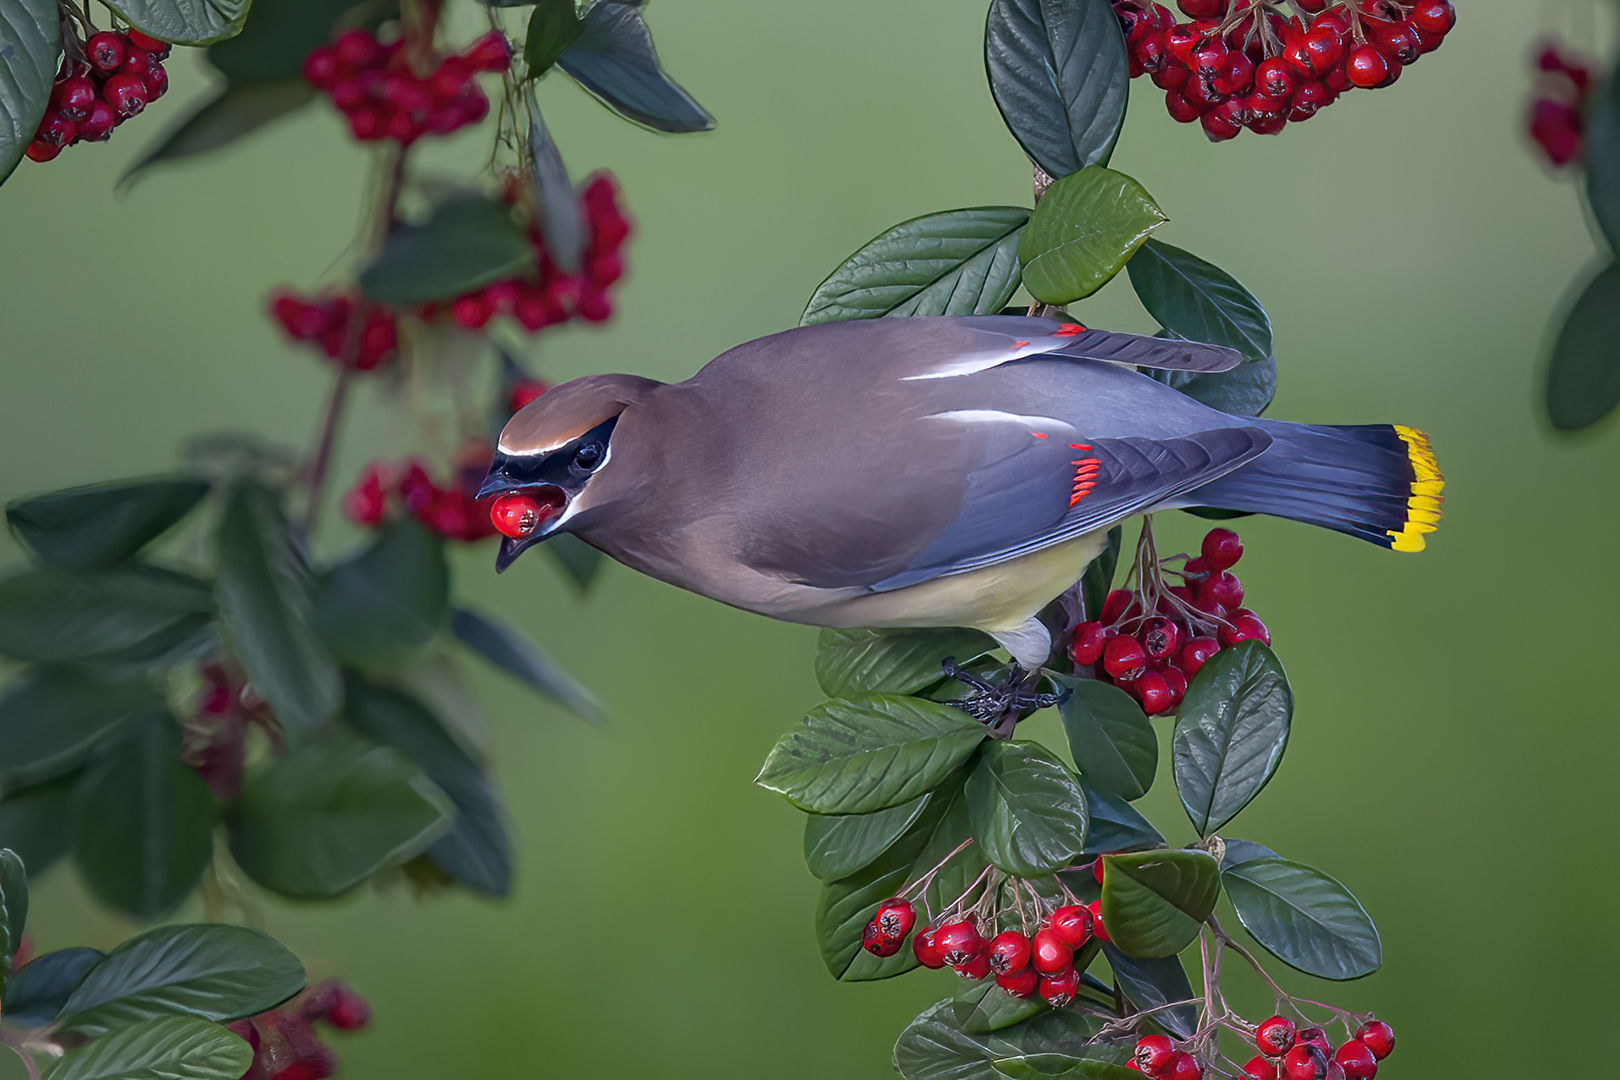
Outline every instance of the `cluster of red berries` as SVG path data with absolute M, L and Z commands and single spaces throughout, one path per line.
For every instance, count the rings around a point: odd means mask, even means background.
M 529 224 L 528 236 L 537 260 L 533 275 L 502 280 L 456 298 L 441 307 L 458 325 L 469 330 L 481 330 L 497 315 L 507 315 L 531 333 L 577 316 L 589 322 L 600 323 L 610 319 L 614 310 L 608 289 L 624 275 L 622 247 L 630 232 L 630 222 L 618 205 L 618 185 L 610 173 L 600 172 L 591 175 L 581 189 L 580 200 L 589 233 L 579 275 L 567 274 L 558 267 L 546 249 L 537 223 Z M 517 184 L 507 184 L 502 196 L 510 203 L 519 200 Z M 432 318 L 441 308 L 431 305 L 422 311 L 423 318 Z
M 1259 1025 L 1254 1039 L 1261 1053 L 1245 1065 L 1244 1074 L 1250 1080 L 1323 1080 L 1330 1076 L 1342 1075 L 1345 1080 L 1373 1080 L 1380 1062 L 1393 1051 L 1395 1038 L 1392 1026 L 1381 1021 L 1370 1020 L 1360 1025 L 1354 1036 L 1335 1049 L 1321 1027 L 1298 1028 L 1284 1017 L 1275 1016 Z
M 1394 83 L 1404 68 L 1439 46 L 1456 21 L 1450 0 L 1288 0 L 1293 8 L 1311 16 L 1309 23 L 1277 12 L 1278 0 L 1177 0 L 1179 8 L 1192 21 L 1178 24 L 1169 9 L 1150 0 L 1113 0 L 1127 38 L 1132 77 L 1147 73 L 1164 94 L 1168 113 L 1181 124 L 1199 121 L 1212 142 L 1234 138 L 1245 128 L 1258 134 L 1277 134 L 1289 123 L 1307 120 L 1348 90 L 1380 88 Z
M 447 56 L 427 75 L 418 74 L 402 39 L 385 44 L 366 29 L 345 30 L 332 44 L 318 47 L 307 56 L 302 68 L 305 81 L 326 94 L 348 119 L 352 135 L 359 141 L 393 140 L 406 145 L 427 134 L 444 135 L 483 120 L 489 113 L 489 101 L 472 77 L 479 72 L 505 72 L 511 61 L 511 50 L 503 34 L 495 30 L 473 42 L 464 54 Z
M 413 459 L 397 466 L 375 461 L 366 467 L 355 486 L 345 494 L 342 504 L 345 515 L 357 524 L 373 527 L 383 524 L 390 516 L 391 507 L 397 505 L 423 525 L 447 539 L 471 543 L 495 535 L 489 512 L 494 498 L 479 500 L 474 496 L 492 459 L 488 446 L 467 449 L 460 457 L 454 480 L 444 487 L 435 483 L 420 460 Z
M 1549 165 L 1559 169 L 1568 166 L 1583 157 L 1583 115 L 1594 81 L 1593 65 L 1584 58 L 1561 51 L 1556 44 L 1549 43 L 1542 48 L 1536 59 L 1538 75 L 1535 93 L 1527 121 L 1528 132 Z
M 321 1042 L 312 1025 L 317 1022 L 324 1022 L 341 1031 L 356 1031 L 368 1025 L 372 1011 L 366 1000 L 337 980 L 326 980 L 310 988 L 280 1008 L 229 1023 L 228 1028 L 248 1043 L 254 1052 L 253 1062 L 240 1080 L 324 1080 L 337 1072 L 339 1062 L 333 1051 Z
M 1115 589 L 1108 595 L 1099 618 L 1074 626 L 1068 654 L 1077 666 L 1099 666 L 1099 675 L 1134 696 L 1149 716 L 1170 712 L 1181 702 L 1189 682 L 1205 662 L 1223 648 L 1252 638 L 1270 646 L 1270 633 L 1255 613 L 1243 606 L 1243 583 L 1229 571 L 1244 553 L 1240 537 L 1231 530 L 1216 527 L 1203 538 L 1200 555 L 1188 560 L 1179 572 L 1184 583 L 1167 587 L 1156 583 L 1153 597 L 1145 599 L 1130 589 Z
M 393 358 L 397 351 L 398 333 L 395 315 L 384 305 L 365 301 L 356 294 L 342 293 L 305 297 L 288 290 L 278 290 L 270 295 L 269 313 L 293 341 L 313 344 L 329 358 L 340 362 L 352 352 L 351 366 L 358 371 L 371 371 Z
M 105 141 L 113 129 L 163 95 L 168 87 L 168 75 L 161 62 L 169 55 L 170 45 L 132 29 L 98 32 L 80 45 L 71 41 L 54 84 L 49 104 L 26 154 L 37 163 L 53 160 L 66 146 L 83 141 Z

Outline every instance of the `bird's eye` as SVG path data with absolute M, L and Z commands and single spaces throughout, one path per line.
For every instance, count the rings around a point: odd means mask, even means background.
M 576 452 L 574 458 L 574 463 L 578 468 L 589 471 L 594 469 L 600 465 L 602 458 L 602 448 L 593 442 L 579 448 Z

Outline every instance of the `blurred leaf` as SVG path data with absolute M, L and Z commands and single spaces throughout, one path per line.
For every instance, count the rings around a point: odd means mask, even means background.
M 1147 717 L 1135 700 L 1120 688 L 1097 679 L 1051 676 L 1053 682 L 1070 693 L 1067 699 L 1058 705 L 1074 762 L 1088 784 L 1131 800 L 1141 798 L 1151 788 L 1158 762 L 1158 737 Z
M 1111 588 L 1118 561 L 1122 539 L 1122 526 L 1116 525 L 1108 531 L 1104 548 L 1088 565 L 1081 579 L 1081 593 L 1085 609 L 1085 618 L 1094 621 L 1098 618 Z
M 853 253 L 814 291 L 799 325 L 887 315 L 918 316 L 996 314 L 1011 297 L 1021 282 L 1017 252 L 1022 230 L 1032 214 L 1027 208 L 990 206 L 956 210 L 917 217 L 889 229 Z
M 145 683 L 106 683 L 83 671 L 40 666 L 9 685 L 0 699 L 0 782 L 9 790 L 47 780 L 78 768 L 87 759 L 92 748 L 126 718 L 162 706 L 161 698 Z M 0 841 L 10 846 L 8 837 L 0 836 Z
M 368 299 L 395 305 L 413 305 L 455 296 L 533 269 L 536 256 L 521 228 L 513 219 L 511 209 L 499 201 L 475 195 L 462 195 L 443 202 L 423 224 L 400 227 L 390 234 L 381 250 L 359 274 L 360 287 Z
M 584 33 L 562 52 L 555 63 L 589 92 L 625 118 L 662 132 L 679 133 L 711 130 L 715 120 L 661 68 L 650 33 L 635 5 L 599 2 L 584 16 Z
M 188 515 L 209 490 L 206 481 L 180 477 L 138 481 L 124 481 L 73 488 L 16 499 L 6 505 L 6 518 L 15 535 L 39 558 L 62 569 L 76 571 L 107 568 L 131 558 L 143 547 Z
M 210 44 L 236 35 L 241 31 L 248 15 L 250 0 L 118 0 L 103 0 L 107 6 L 120 15 L 133 27 L 152 37 L 175 44 L 196 46 Z
M 1121 853 L 1104 857 L 1104 875 L 1101 899 L 1103 921 L 1113 945 L 1132 957 L 1172 956 L 1195 939 L 1204 921 L 1213 910 L 1221 889 L 1219 863 L 1205 852 L 1194 850 Z
M 1608 77 L 1593 93 L 1583 129 L 1585 186 L 1588 202 L 1612 253 L 1620 253 L 1620 78 L 1616 74 L 1617 69 L 1612 67 Z
M 1562 431 L 1575 431 L 1590 426 L 1608 415 L 1620 401 L 1620 263 L 1610 263 L 1583 285 L 1570 307 L 1554 344 L 1546 382 L 1546 410 L 1554 427 Z
M 530 79 L 543 74 L 553 65 L 564 50 L 578 39 L 584 31 L 585 25 L 576 12 L 575 0 L 537 0 L 529 22 L 523 53 Z
M 563 705 L 587 721 L 598 724 L 604 716 L 602 706 L 586 687 L 567 672 L 518 628 L 496 618 L 463 608 L 456 608 L 451 611 L 450 627 L 454 636 L 466 646 L 511 676 Z
M 362 736 L 399 751 L 412 761 L 444 792 L 455 808 L 455 817 L 448 831 L 426 850 L 426 857 L 447 875 L 476 892 L 504 898 L 510 890 L 513 856 L 509 823 L 492 781 L 429 711 L 411 697 L 351 677 L 346 688 L 346 719 Z
M 0 185 L 8 178 L 23 157 L 38 128 L 48 105 L 61 51 L 60 22 L 56 0 L 0 0 L 0 54 Z
M 914 698 L 879 694 L 860 694 L 847 699 L 834 699 L 817 706 L 773 748 L 755 782 L 766 789 L 780 793 L 796 806 L 817 813 L 846 814 L 871 812 L 906 802 L 935 787 L 972 754 L 986 736 L 983 725 L 957 709 Z
M 1237 367 L 1225 372 L 1199 374 L 1183 371 L 1150 371 L 1145 373 L 1209 407 L 1234 415 L 1259 416 L 1270 405 L 1275 395 L 1277 376 L 1275 359 L 1267 358 L 1260 361 L 1246 360 Z M 1233 511 L 1232 516 L 1246 516 Z
M 978 981 L 963 979 L 959 980 L 955 996 L 958 1001 L 973 1003 L 973 1011 L 962 1020 L 962 1028 L 966 1033 L 979 1034 L 996 1031 L 1024 1021 L 1051 1007 L 1037 994 L 1027 999 L 1011 995 L 998 986 L 993 977 Z
M 243 871 L 258 884 L 282 896 L 297 899 L 329 898 L 347 891 L 384 867 L 398 865 L 423 852 L 450 829 L 455 810 L 443 793 L 397 750 L 334 736 L 321 741 L 310 742 L 248 778 L 228 818 L 231 851 Z
M 291 532 L 274 493 L 253 480 L 241 480 L 231 489 L 216 535 L 216 592 L 221 618 L 235 652 L 256 692 L 268 702 L 278 719 L 289 727 L 311 729 L 322 725 L 338 708 L 341 688 L 337 669 L 313 630 L 308 595 L 308 571 L 294 547 Z
M 96 1037 L 110 1030 L 159 1016 L 185 1014 L 220 1021 L 253 1015 L 278 1005 L 305 987 L 304 969 L 297 957 L 265 932 L 245 927 L 211 923 L 157 927 L 119 945 L 87 976 L 69 998 L 62 1012 L 63 1029 Z
M 581 594 L 588 589 L 603 567 L 606 557 L 602 552 L 570 533 L 556 533 L 548 538 L 543 547 L 565 572 L 568 578 Z
M 368 672 L 367 677 L 378 683 L 395 689 L 420 701 L 439 720 L 465 753 L 475 761 L 484 762 L 492 756 L 493 744 L 489 719 L 477 697 L 467 685 L 447 644 L 441 643 L 430 648 L 407 664 L 395 668 Z
M 1006 1058 L 992 1062 L 996 1072 L 1014 1080 L 1135 1080 L 1141 1073 L 1114 1062 L 1062 1054 L 1046 1054 L 1027 1057 Z
M 1155 228 L 1168 220 L 1141 185 L 1129 176 L 1095 165 L 1057 181 L 1046 191 L 1021 239 L 1018 253 L 1026 289 L 1041 302 L 1060 306 L 1093 294 L 1122 269 Z
M 1141 303 L 1160 325 L 1182 339 L 1238 349 L 1249 361 L 1264 362 L 1272 357 L 1272 332 L 1269 319 L 1259 302 L 1243 286 L 1221 269 L 1179 248 L 1149 238 L 1128 263 L 1129 277 Z
M 127 183 L 155 164 L 187 158 L 217 150 L 316 99 L 317 93 L 300 75 L 273 82 L 237 84 L 230 82 L 151 142 L 120 177 L 120 185 Z
M 71 1051 L 45 1073 L 48 1080 L 238 1080 L 253 1064 L 254 1052 L 247 1042 L 222 1026 L 195 1017 L 179 1016 L 147 1020 L 118 1030 L 82 1048 Z
M 1280 960 L 1297 969 L 1324 979 L 1343 980 L 1359 978 L 1377 970 L 1382 962 L 1381 942 L 1372 920 L 1352 894 L 1336 880 L 1311 867 L 1277 857 L 1259 857 L 1227 867 L 1221 877 L 1240 922 L 1254 939 Z
M 1067 864 L 1084 850 L 1088 813 L 1078 779 L 1050 751 L 1031 741 L 993 741 L 986 743 L 967 782 L 966 791 L 973 836 L 987 859 L 1003 872 L 1024 878 L 1046 875 Z
M 1204 837 L 1221 828 L 1242 810 L 1266 785 L 1280 763 L 1288 741 L 1293 703 L 1285 672 L 1272 652 L 1258 641 L 1245 641 L 1219 652 L 1202 666 L 1189 686 L 1179 711 L 1173 738 L 1172 753 L 1177 789 L 1194 828 Z
M 1115 946 L 1104 944 L 1103 950 L 1119 988 L 1139 1011 L 1154 1010 L 1154 1020 L 1178 1038 L 1187 1039 L 1192 1037 L 1198 1028 L 1199 1006 L 1180 959 L 1174 955 L 1158 958 L 1137 958 L 1128 956 Z M 1175 1005 L 1171 1008 L 1160 1008 L 1167 1005 Z
M 944 679 L 942 664 L 947 657 L 964 666 L 996 648 L 996 642 L 983 632 L 964 628 L 864 629 L 845 630 L 823 629 L 819 634 L 815 668 L 818 685 L 830 697 L 848 697 L 860 692 L 911 694 Z
M 0 805 L 0 845 L 13 850 L 20 856 L 32 877 L 36 879 L 69 849 L 71 842 L 71 795 L 78 776 L 68 775 L 46 783 L 8 792 Z
M 430 643 L 444 626 L 448 617 L 450 577 L 441 539 L 411 518 L 403 517 L 381 529 L 368 547 L 319 578 L 313 599 L 312 624 L 330 653 L 339 663 L 363 666 L 402 663 Z
M 975 1009 L 972 1002 L 944 1000 L 924 1011 L 902 1032 L 894 1048 L 894 1065 L 906 1080 L 1002 1080 L 1004 1075 L 996 1070 L 994 1062 L 1071 1051 L 1083 1045 L 1100 1060 L 1113 1060 L 1120 1063 L 1128 1059 L 1129 1047 L 1093 1041 L 1102 1031 L 1104 1020 L 1073 1007 L 1048 1009 L 1023 1022 L 997 1031 L 974 1033 L 966 1029 Z
M 7 981 L 0 1010 L 9 1024 L 30 1028 L 42 1027 L 54 1021 L 71 994 L 103 959 L 104 953 L 92 948 L 76 947 L 54 951 L 34 958 Z
M 72 807 L 75 854 L 81 877 L 99 902 L 136 918 L 156 919 L 170 912 L 194 890 L 211 860 L 215 804 L 206 783 L 181 760 L 180 727 L 165 712 L 153 712 L 142 718 L 125 739 L 93 761 L 75 788 Z
M 587 224 L 581 209 L 579 196 L 570 180 L 559 149 L 546 126 L 534 94 L 533 85 L 529 84 L 525 89 L 530 118 L 529 135 L 530 173 L 545 247 L 560 268 L 568 274 L 579 274 L 583 254 L 588 238 Z M 552 0 L 570 6 L 572 0 Z
M 28 914 L 29 894 L 27 874 L 22 860 L 14 850 L 0 848 L 0 962 L 0 969 L 8 980 L 11 976 L 13 960 L 22 942 Z
M 1093 787 L 1082 777 L 1081 784 L 1089 812 L 1089 822 L 1084 855 L 1095 855 L 1135 849 L 1162 847 L 1166 841 L 1154 826 L 1122 796 Z
M 209 613 L 214 605 L 207 584 L 185 575 L 147 565 L 133 565 L 76 575 L 49 568 L 27 570 L 0 580 L 0 654 L 38 662 L 70 661 L 136 648 L 184 624 L 195 628 L 194 616 Z
M 399 0 L 257 0 L 250 21 L 239 35 L 208 47 L 206 60 L 228 79 L 234 90 L 254 85 L 302 80 L 302 65 L 311 51 L 332 41 L 339 27 L 357 26 L 375 29 L 381 22 L 398 17 Z
M 1108 161 L 1124 119 L 1129 90 L 1129 61 L 1123 33 L 1109 0 L 993 0 L 985 34 L 985 61 L 992 94 L 1007 126 L 1031 159 L 1053 178 L 1060 178 Z
M 887 809 L 864 814 L 836 815 L 807 814 L 803 846 L 807 867 L 813 876 L 822 881 L 832 881 L 854 874 L 881 856 L 920 817 L 931 795 L 926 792 L 913 800 Z

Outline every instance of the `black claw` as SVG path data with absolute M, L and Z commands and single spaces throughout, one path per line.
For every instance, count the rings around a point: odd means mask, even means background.
M 999 686 L 956 667 L 953 657 L 942 662 L 942 669 L 947 677 L 960 681 L 973 689 L 971 696 L 944 702 L 965 712 L 990 727 L 993 737 L 1007 738 L 1019 720 L 1033 711 L 1058 705 L 1069 696 L 1067 690 L 1062 694 L 1038 693 L 1031 691 L 1037 679 L 1014 664 L 1009 668 L 1007 676 Z

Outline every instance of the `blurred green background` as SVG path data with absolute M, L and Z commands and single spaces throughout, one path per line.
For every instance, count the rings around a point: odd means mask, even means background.
M 1290 671 L 1298 708 L 1286 766 L 1230 830 L 1339 875 L 1378 919 L 1387 957 L 1381 974 L 1345 987 L 1292 979 L 1306 994 L 1381 1013 L 1401 1032 L 1388 1077 L 1563 1074 L 1543 1035 L 1608 1031 L 1620 999 L 1613 777 L 1620 750 L 1611 700 L 1620 571 L 1611 557 L 1620 444 L 1612 431 L 1557 441 L 1538 419 L 1538 368 L 1550 312 L 1593 252 L 1572 185 L 1543 175 L 1519 135 L 1535 16 L 1520 0 L 1464 0 L 1458 30 L 1391 90 L 1354 94 L 1310 123 L 1217 146 L 1171 121 L 1143 79 L 1113 165 L 1140 179 L 1172 218 L 1159 235 L 1227 268 L 1266 303 L 1276 326 L 1281 388 L 1272 416 L 1323 422 L 1405 421 L 1429 431 L 1449 480 L 1445 522 L 1423 556 L 1401 556 L 1282 521 L 1246 521 L 1243 578 Z M 267 922 L 320 974 L 346 977 L 377 1006 L 373 1031 L 339 1041 L 345 1076 L 885 1077 L 899 1028 L 951 986 L 947 973 L 841 987 L 822 968 L 809 927 L 818 889 L 800 862 L 801 815 L 749 783 L 773 740 L 819 698 L 809 669 L 816 632 L 739 613 L 610 566 L 588 600 L 576 600 L 546 561 L 532 558 L 497 580 L 483 546 L 458 556 L 460 592 L 518 617 L 608 702 L 612 726 L 597 731 L 479 671 L 478 687 L 494 720 L 498 770 L 521 832 L 520 881 L 508 904 L 371 892 L 328 907 L 271 906 Z M 980 50 L 985 0 L 823 0 L 814 4 L 662 0 L 649 16 L 668 67 L 719 119 L 714 134 L 663 139 L 618 121 L 561 78 L 546 79 L 540 96 L 572 170 L 615 169 L 637 221 L 621 315 L 608 329 L 546 334 L 535 351 L 548 378 L 613 369 L 678 380 L 730 345 L 795 324 L 808 293 L 843 256 L 889 224 L 939 208 L 1028 201 L 1029 171 L 985 90 Z M 104 147 L 78 147 L 46 167 L 25 162 L 0 193 L 0 496 L 166 468 L 181 436 L 231 426 L 305 446 L 326 389 L 326 371 L 282 345 L 260 311 L 271 285 L 311 286 L 341 274 L 368 163 L 328 108 L 314 107 L 215 157 L 155 172 L 121 197 L 112 188 L 124 165 L 202 89 L 206 74 L 189 56 L 174 63 L 173 92 Z M 93 912 L 66 864 L 37 882 L 33 927 L 38 947 L 115 943 L 133 929 Z M 342 483 L 369 457 L 402 449 L 398 423 L 368 394 L 342 447 Z M 1094 326 L 1148 328 L 1123 277 L 1075 312 Z M 446 169 L 470 175 L 488 155 L 483 133 L 429 151 Z M 1175 842 L 1191 838 L 1167 778 L 1145 805 Z M 1197 522 L 1170 514 L 1161 551 L 1196 542 Z

